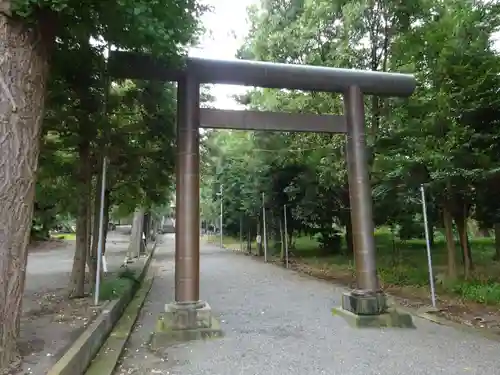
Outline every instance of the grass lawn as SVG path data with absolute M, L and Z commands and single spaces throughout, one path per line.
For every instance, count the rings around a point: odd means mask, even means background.
M 63 240 L 74 241 L 76 240 L 76 234 L 74 233 L 59 233 L 57 234 L 52 234 L 51 237 L 57 239 Z

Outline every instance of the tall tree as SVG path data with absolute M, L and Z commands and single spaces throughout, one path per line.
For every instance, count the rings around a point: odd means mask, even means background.
M 84 2 L 72 0 L 1 0 L 0 5 L 0 114 L 0 147 L 2 184 L 0 184 L 0 196 L 3 203 L 0 212 L 0 311 L 0 368 L 4 368 L 17 357 L 16 340 L 18 335 L 25 267 L 27 257 L 26 248 L 28 241 L 32 215 L 36 172 L 45 99 L 52 54 L 57 45 L 72 48 L 79 43 L 84 51 L 92 38 L 96 40 L 102 39 L 118 48 L 140 50 L 174 56 L 193 39 L 197 29 L 197 18 L 200 8 L 194 0 L 165 0 L 153 2 L 142 0 Z

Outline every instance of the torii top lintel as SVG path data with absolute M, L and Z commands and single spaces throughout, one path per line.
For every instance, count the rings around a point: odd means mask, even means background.
M 310 91 L 335 92 L 343 93 L 350 86 L 358 86 L 364 94 L 384 96 L 407 97 L 415 91 L 416 81 L 413 75 L 394 73 L 324 67 L 305 65 L 262 62 L 243 60 L 218 60 L 190 57 L 186 58 L 184 64 L 177 68 L 170 67 L 163 61 L 154 58 L 148 55 L 119 51 L 113 51 L 110 55 L 108 68 L 109 74 L 116 78 L 124 78 L 150 80 L 177 81 L 186 75 L 191 75 L 196 77 L 200 84 L 229 84 L 270 88 L 296 89 Z

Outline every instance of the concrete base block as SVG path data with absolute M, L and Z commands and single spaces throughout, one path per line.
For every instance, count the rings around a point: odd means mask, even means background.
M 356 314 L 341 307 L 337 307 L 332 309 L 333 315 L 341 316 L 347 321 L 349 325 L 355 328 L 380 328 L 384 327 L 401 328 L 416 328 L 413 322 L 412 315 L 394 308 L 388 308 L 385 312 L 374 315 L 364 315 Z
M 383 292 L 369 293 L 363 293 L 362 291 L 358 291 L 354 290 L 354 291 L 342 294 L 342 308 L 347 311 L 349 311 L 357 315 L 378 315 L 383 313 L 388 309 L 386 296 Z
M 205 302 L 198 302 L 194 304 L 167 304 L 165 308 L 166 311 L 159 316 L 150 344 L 152 350 L 158 350 L 169 346 L 175 343 L 185 341 L 209 339 L 223 336 L 223 332 L 217 319 L 213 317 L 210 306 Z

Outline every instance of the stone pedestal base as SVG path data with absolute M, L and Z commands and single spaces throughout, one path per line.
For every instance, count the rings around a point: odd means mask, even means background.
M 384 293 L 380 292 L 368 294 L 356 291 L 347 293 L 343 294 L 342 299 L 342 307 L 332 309 L 332 314 L 344 317 L 351 326 L 358 328 L 392 327 L 405 328 L 415 328 L 411 314 L 388 307 L 386 297 Z
M 176 342 L 183 341 L 206 339 L 223 336 L 223 333 L 220 324 L 213 316 L 209 304 L 201 301 L 200 302 L 187 304 L 177 303 L 167 304 L 165 307 L 165 312 L 159 316 L 151 342 L 151 349 L 157 350 L 168 346 Z
M 354 290 L 354 291 L 342 294 L 342 308 L 355 314 L 360 315 L 378 315 L 384 313 L 388 308 L 385 294 L 383 292 L 369 293 L 363 293 L 362 291 L 358 291 Z

